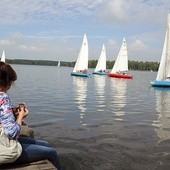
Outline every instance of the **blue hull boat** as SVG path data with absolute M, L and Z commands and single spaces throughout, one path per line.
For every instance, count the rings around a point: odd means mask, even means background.
M 165 37 L 163 49 L 161 58 L 157 74 L 156 80 L 151 82 L 151 85 L 157 87 L 169 87 L 170 89 L 170 41 L 169 37 L 170 33 L 170 14 L 168 14 L 167 25 L 167 27 Z
M 96 71 L 98 72 L 93 72 L 93 74 L 102 75 L 106 75 L 108 73 L 104 72 Z
M 155 81 L 157 80 L 151 82 L 152 87 L 153 86 L 158 87 L 170 87 L 170 81 Z
M 81 73 L 73 72 L 70 74 L 73 76 L 86 77 L 90 77 L 90 74 L 85 73 Z
M 88 67 L 88 52 L 89 54 L 88 50 L 89 52 L 88 46 L 88 42 L 86 34 L 84 34 L 83 41 L 83 42 L 80 49 L 77 60 L 74 67 L 73 71 L 71 73 L 72 76 L 86 77 L 90 77 L 90 74 L 87 73 Z

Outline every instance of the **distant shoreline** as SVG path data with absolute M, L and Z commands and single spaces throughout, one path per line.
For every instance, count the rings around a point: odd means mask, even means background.
M 160 63 L 151 61 L 152 62 L 144 61 L 146 62 L 140 61 L 130 61 L 129 59 L 128 64 L 129 70 L 134 70 L 151 71 L 157 71 Z M 17 64 L 30 65 L 34 65 L 51 66 L 58 66 L 58 63 L 59 61 L 45 60 L 35 60 L 17 59 L 6 59 L 6 62 L 10 64 Z M 60 61 L 60 62 L 60 66 L 73 67 L 74 67 L 75 63 L 76 62 L 72 62 Z M 97 60 L 89 60 L 89 68 L 95 68 L 97 64 Z M 107 69 L 112 69 L 113 66 L 115 61 L 106 61 Z

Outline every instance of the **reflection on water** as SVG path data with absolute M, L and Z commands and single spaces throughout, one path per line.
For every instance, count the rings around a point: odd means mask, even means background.
M 127 84 L 127 80 L 121 79 L 117 79 L 111 78 L 110 80 L 111 86 L 110 84 L 110 89 L 112 93 L 110 93 L 115 95 L 112 95 L 110 103 L 111 105 L 110 107 L 112 108 L 119 120 L 122 120 L 121 116 L 125 115 L 125 111 L 124 108 L 126 104 L 126 92 Z
M 87 90 L 87 80 L 86 78 L 78 77 L 73 77 L 74 92 L 75 96 L 74 100 L 75 100 L 74 102 L 77 106 L 80 111 L 80 124 L 85 125 L 87 124 L 83 124 L 83 119 L 85 115 L 86 110 L 87 110 L 86 106 Z
M 106 76 L 95 75 L 94 78 L 95 88 L 97 92 L 97 101 L 98 103 L 97 108 L 98 106 L 97 111 L 104 111 L 105 105 L 106 107 L 105 102 L 105 86 Z
M 155 130 L 161 141 L 162 140 L 170 139 L 170 90 L 166 89 L 161 89 L 155 88 L 156 100 L 156 110 L 157 110 L 159 114 L 158 115 L 158 120 L 154 122 L 153 121 L 153 125 L 157 126 L 157 128 Z

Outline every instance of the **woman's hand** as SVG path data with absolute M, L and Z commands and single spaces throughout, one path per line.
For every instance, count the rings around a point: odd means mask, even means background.
M 25 116 L 26 118 L 29 112 L 27 108 L 25 107 L 20 107 L 22 108 L 18 109 L 17 114 L 18 114 L 17 118 L 19 116 L 23 118 L 24 120 Z
M 16 119 L 19 113 L 20 110 L 21 112 L 21 108 L 24 108 L 24 111 L 26 107 L 28 109 L 25 103 L 21 103 L 16 106 L 12 108 L 14 116 L 15 116 Z
M 17 109 L 17 115 L 16 122 L 21 125 L 24 118 L 27 117 L 27 116 L 29 112 L 27 108 L 28 107 L 19 107 L 21 108 Z

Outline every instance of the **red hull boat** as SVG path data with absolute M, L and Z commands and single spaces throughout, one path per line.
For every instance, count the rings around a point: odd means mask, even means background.
M 112 73 L 108 73 L 109 78 L 110 77 L 119 78 L 132 79 L 134 77 L 132 75 L 124 74 Z
M 128 73 L 128 60 L 127 47 L 126 43 L 125 38 L 123 38 L 122 45 L 119 52 L 114 64 L 114 65 L 110 73 L 108 73 L 109 78 L 110 77 L 119 78 L 127 79 L 131 79 L 134 77 L 131 75 L 126 74 Z

